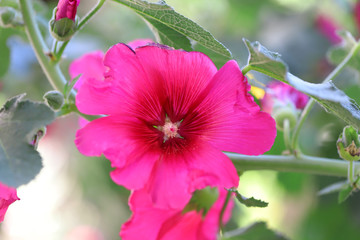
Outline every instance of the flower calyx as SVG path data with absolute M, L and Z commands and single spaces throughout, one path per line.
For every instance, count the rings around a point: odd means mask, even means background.
M 360 144 L 359 135 L 357 130 L 351 126 L 346 126 L 343 130 L 343 132 L 341 133 L 337 142 L 337 146 L 338 152 L 341 158 L 348 161 L 356 161 L 360 160 Z

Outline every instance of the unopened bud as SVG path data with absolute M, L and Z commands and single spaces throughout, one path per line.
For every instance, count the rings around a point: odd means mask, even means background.
M 17 10 L 11 7 L 0 7 L 0 26 L 4 28 L 16 27 L 22 24 L 20 20 L 19 19 Z
M 338 152 L 341 158 L 345 160 L 352 161 L 356 161 L 360 160 L 360 144 L 359 135 L 356 129 L 351 126 L 346 126 L 343 131 L 340 135 L 339 138 L 337 142 L 337 146 Z
M 60 41 L 66 41 L 70 39 L 73 35 L 77 29 L 77 21 L 76 17 L 77 7 L 81 0 L 59 0 L 58 4 L 53 13 L 53 18 L 50 22 L 50 31 L 53 37 Z
M 298 111 L 292 107 L 288 105 L 289 106 L 282 106 L 274 107 L 272 114 L 272 115 L 276 122 L 276 126 L 278 130 L 283 131 L 284 125 L 284 121 L 287 120 L 289 121 L 289 128 L 292 129 L 294 128 L 297 122 Z
M 63 94 L 57 91 L 53 90 L 46 93 L 43 98 L 44 98 L 45 102 L 54 110 L 58 110 L 63 106 L 64 102 L 64 98 Z

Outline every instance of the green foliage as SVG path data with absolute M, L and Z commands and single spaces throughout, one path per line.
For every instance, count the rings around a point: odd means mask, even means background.
M 114 1 L 122 4 L 132 9 L 152 25 L 156 35 L 162 43 L 176 48 L 180 48 L 188 51 L 192 49 L 189 39 L 193 40 L 203 47 L 202 49 L 211 52 L 219 67 L 232 58 L 230 51 L 207 31 L 191 20 L 174 11 L 174 10 L 163 1 L 156 3 L 151 3 L 141 0 L 114 0 Z
M 37 134 L 38 130 L 44 126 L 50 123 L 54 120 L 55 116 L 54 112 L 44 103 L 33 102 L 28 100 L 23 100 L 24 94 L 9 99 L 0 110 L 0 182 L 1 182 L 13 187 L 17 187 L 28 182 L 33 179 L 42 167 L 41 157 L 32 144 L 33 136 Z
M 50 107 L 54 110 L 58 110 L 63 106 L 64 102 L 64 98 L 63 94 L 58 91 L 54 90 L 50 91 L 47 91 L 49 92 L 45 93 L 44 97 L 43 97 L 45 101 L 48 105 Z
M 261 200 L 256 199 L 252 197 L 251 198 L 247 198 L 243 196 L 235 189 L 227 189 L 228 191 L 233 192 L 234 192 L 237 200 L 241 203 L 248 207 L 258 207 L 263 208 L 268 206 L 268 203 Z
M 9 36 L 10 35 L 8 30 L 0 28 L 0 45 L 2 49 L 1 48 L 0 55 L 0 77 L 4 76 L 7 71 L 9 67 L 10 61 L 10 50 L 6 43 Z
M 206 187 L 206 188 L 200 190 L 196 190 L 193 194 L 192 197 L 189 202 L 185 207 L 182 212 L 183 213 L 184 213 L 195 210 L 196 211 L 202 212 L 202 214 L 204 217 L 216 201 L 218 198 L 218 194 L 219 196 L 217 189 L 215 188 Z
M 254 70 L 265 74 L 276 79 L 284 82 L 313 98 L 328 111 L 336 115 L 349 124 L 354 126 L 359 129 L 360 127 L 360 107 L 354 100 L 350 98 L 342 91 L 337 88 L 331 81 L 318 84 L 309 83 L 304 81 L 288 72 L 288 67 L 280 58 L 279 54 L 269 51 L 258 42 L 251 43 L 247 40 L 244 41 L 250 53 L 247 68 L 250 70 Z
M 341 189 L 338 196 L 338 202 L 341 203 L 345 201 L 351 194 L 353 190 L 353 187 L 352 186 L 348 184 L 345 188 Z
M 288 238 L 286 238 L 280 234 L 272 230 L 268 229 L 268 228 L 265 222 L 257 222 L 247 227 L 235 230 L 228 232 L 224 234 L 224 240 L 265 240 L 263 239 L 270 240 L 284 240 Z

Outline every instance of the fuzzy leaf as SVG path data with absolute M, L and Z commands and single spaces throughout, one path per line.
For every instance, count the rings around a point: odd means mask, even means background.
M 33 179 L 42 167 L 42 162 L 39 154 L 31 143 L 32 139 L 39 129 L 53 121 L 55 117 L 54 112 L 44 103 L 33 102 L 28 100 L 21 100 L 26 94 L 22 94 L 9 99 L 0 110 L 0 182 L 13 187 L 17 187 L 28 182 Z
M 242 228 L 231 231 L 224 233 L 224 240 L 265 240 L 263 239 L 270 240 L 286 240 L 287 238 L 280 234 L 272 230 L 268 229 L 268 228 L 265 222 L 257 222 L 245 228 Z
M 304 81 L 288 72 L 288 67 L 280 58 L 279 54 L 269 51 L 258 42 L 252 43 L 245 39 L 244 41 L 250 53 L 248 61 L 248 65 L 251 69 L 265 74 L 276 79 L 284 82 L 313 98 L 328 111 L 336 115 L 349 124 L 354 126 L 358 129 L 360 129 L 360 107 L 354 100 L 350 98 L 342 91 L 337 88 L 331 81 L 318 84 L 311 83 Z
M 243 196 L 235 189 L 227 189 L 228 191 L 233 192 L 234 192 L 237 200 L 241 203 L 248 207 L 259 207 L 263 208 L 268 206 L 268 203 L 261 200 L 256 199 L 252 197 L 251 198 L 247 198 Z
M 189 39 L 196 41 L 200 45 L 212 51 L 218 58 L 222 60 L 222 65 L 229 60 L 232 59 L 232 55 L 228 49 L 211 35 L 211 34 L 196 23 L 180 14 L 176 12 L 168 5 L 164 1 L 160 1 L 157 3 L 152 3 L 142 0 L 113 0 L 130 8 L 148 21 L 156 30 L 156 34 L 164 44 L 166 44 L 176 48 L 181 48 L 185 50 L 191 50 L 192 48 Z

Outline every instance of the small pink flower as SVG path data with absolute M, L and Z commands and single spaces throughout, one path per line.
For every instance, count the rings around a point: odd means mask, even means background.
M 339 29 L 339 28 L 330 17 L 323 15 L 318 15 L 315 21 L 316 26 L 319 31 L 333 44 L 337 44 L 341 42 L 342 41 L 341 37 L 337 34 L 337 32 Z
M 57 7 L 56 15 L 55 17 L 56 21 L 57 21 L 63 18 L 68 18 L 74 21 L 75 21 L 76 11 L 77 13 L 77 8 L 80 2 L 80 0 L 59 0 Z
M 306 105 L 308 101 L 308 96 L 300 92 L 294 88 L 284 83 L 277 81 L 273 81 L 267 86 L 266 93 L 264 97 L 261 101 L 261 105 L 264 112 L 272 113 L 274 105 L 280 107 L 290 105 L 294 107 L 294 109 L 303 109 Z
M 355 21 L 358 31 L 359 34 L 360 32 L 360 1 L 357 1 L 355 5 L 354 6 L 354 15 Z
M 17 200 L 21 200 L 17 197 L 16 189 L 9 187 L 1 183 L 0 184 L 0 221 L 1 223 L 4 219 L 5 214 L 10 204 L 11 204 Z
M 219 189 L 219 197 L 213 205 L 205 215 L 204 217 L 203 210 L 192 210 L 184 213 L 183 208 L 175 209 L 158 208 L 153 205 L 151 201 L 151 198 L 145 191 L 141 190 L 133 192 L 129 201 L 130 209 L 134 212 L 130 219 L 121 227 L 120 236 L 123 240 L 144 240 L 142 239 L 152 240 L 215 240 L 219 231 L 219 223 L 220 213 L 226 198 L 227 191 Z M 231 210 L 235 202 L 230 201 L 227 206 L 222 221 L 224 224 L 231 218 Z
M 189 200 L 193 191 L 209 185 L 229 188 L 238 186 L 238 176 L 232 161 L 220 150 L 255 155 L 261 154 L 271 148 L 276 134 L 275 121 L 266 113 L 262 113 L 248 92 L 250 87 L 235 61 L 229 61 L 219 71 L 207 56 L 198 52 L 188 52 L 157 46 L 140 47 L 133 50 L 125 44 L 116 44 L 106 54 L 102 63 L 106 70 L 102 81 L 95 77 L 88 77 L 84 79 L 76 97 L 76 104 L 80 112 L 91 115 L 107 115 L 91 122 L 77 132 L 75 142 L 80 152 L 89 156 L 99 156 L 103 154 L 110 160 L 115 169 L 111 174 L 112 179 L 117 183 L 133 190 L 144 189 L 150 194 L 153 201 L 160 206 L 176 207 L 181 206 Z

